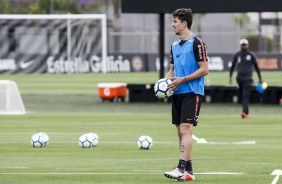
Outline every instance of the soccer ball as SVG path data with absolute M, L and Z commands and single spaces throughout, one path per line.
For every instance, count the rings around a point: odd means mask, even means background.
M 92 142 L 92 147 L 94 147 L 98 145 L 99 140 L 99 136 L 95 133 L 88 133 L 87 135 L 88 139 Z
M 138 139 L 137 144 L 139 149 L 143 149 L 147 150 L 151 149 L 153 145 L 153 141 L 151 137 L 146 135 L 143 135 Z
M 79 137 L 79 142 L 78 142 L 80 147 L 83 148 L 91 148 L 92 146 L 92 139 L 91 141 L 90 136 L 87 135 L 89 134 L 84 134 Z
M 160 99 L 164 99 L 170 97 L 173 93 L 174 91 L 171 90 L 167 88 L 167 85 L 171 84 L 173 82 L 169 79 L 163 78 L 159 80 L 155 83 L 154 88 L 155 95 Z
M 45 133 L 39 132 L 41 133 L 38 133 L 34 134 L 31 138 L 31 142 L 32 146 L 36 148 L 40 148 L 47 145 L 47 144 L 49 140 L 49 136 Z
M 49 138 L 48 134 L 43 132 L 42 132 L 37 133 L 43 135 L 43 136 L 45 140 L 45 144 L 46 146 L 49 142 Z
M 90 148 L 94 146 L 97 146 L 98 144 L 99 138 L 97 134 L 93 133 L 86 133 L 88 134 L 84 134 L 79 137 L 79 142 L 78 142 L 80 147 L 83 148 Z

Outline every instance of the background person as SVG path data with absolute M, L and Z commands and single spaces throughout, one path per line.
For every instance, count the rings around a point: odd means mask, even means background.
M 241 39 L 239 43 L 240 45 L 240 51 L 239 51 L 234 55 L 231 68 L 230 69 L 229 84 L 233 83 L 232 82 L 232 75 L 236 65 L 237 67 L 237 75 L 236 80 L 238 84 L 239 90 L 239 96 L 238 101 L 242 104 L 242 108 L 241 117 L 244 119 L 248 118 L 249 110 L 249 98 L 252 87 L 253 81 L 252 75 L 253 73 L 253 66 L 258 74 L 259 82 L 262 82 L 262 79 L 255 55 L 250 51 L 249 50 L 249 43 L 247 39 Z
M 172 15 L 173 19 L 172 27 L 176 35 L 179 35 L 180 39 L 173 43 L 171 47 L 171 61 L 170 68 L 165 77 L 174 81 L 169 86 L 170 90 L 174 90 L 174 94 L 172 96 L 172 122 L 176 127 L 179 140 L 180 157 L 178 165 L 174 170 L 163 173 L 166 177 L 182 181 L 185 180 L 195 180 L 192 167 L 192 128 L 197 125 L 198 121 L 201 104 L 201 98 L 204 94 L 204 76 L 208 74 L 208 67 L 206 47 L 203 41 L 197 36 L 191 32 L 191 27 L 193 18 L 191 9 L 186 9 L 182 8 L 174 11 Z

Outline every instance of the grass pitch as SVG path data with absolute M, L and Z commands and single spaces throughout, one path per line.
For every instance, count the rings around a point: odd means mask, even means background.
M 121 82 L 142 83 L 155 81 L 150 74 L 141 74 L 135 75 L 126 74 L 92 75 L 22 75 L 6 75 L 5 79 L 15 80 L 20 88 L 28 114 L 17 116 L 1 116 L 0 129 L 0 183 L 11 184 L 41 184 L 115 183 L 119 184 L 146 183 L 176 183 L 164 177 L 162 172 L 170 170 L 176 165 L 179 157 L 176 132 L 174 127 L 170 122 L 170 103 L 115 103 L 105 102 L 100 104 L 97 100 L 97 82 Z M 227 144 L 193 144 L 193 166 L 196 173 L 196 183 L 203 184 L 233 184 L 251 183 L 260 184 L 271 183 L 274 177 L 269 174 L 275 169 L 281 169 L 282 137 L 282 125 L 281 106 L 273 105 L 251 104 L 250 109 L 250 118 L 246 120 L 240 118 L 241 107 L 237 104 L 215 104 L 203 103 L 201 111 L 199 126 L 194 128 L 194 133 L 197 137 L 204 138 L 209 142 L 223 142 Z M 80 135 L 89 132 L 95 132 L 100 136 L 99 146 L 89 149 L 83 149 L 78 146 L 78 139 Z M 30 141 L 31 135 L 37 132 L 46 132 L 50 138 L 49 144 L 43 148 L 32 148 Z M 152 150 L 138 150 L 137 145 L 138 137 L 145 134 L 149 135 L 153 138 L 154 144 Z M 246 145 L 228 143 L 242 141 L 256 141 L 256 144 Z

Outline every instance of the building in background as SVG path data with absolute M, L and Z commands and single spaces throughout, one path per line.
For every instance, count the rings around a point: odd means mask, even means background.
M 55 0 L 27 0 L 23 1 L 13 0 L 2 0 L 0 3 L 0 13 L 21 14 L 40 13 L 38 14 L 85 13 L 103 13 L 107 15 L 108 19 L 108 44 L 109 52 L 118 53 L 118 52 L 127 53 L 134 53 L 138 52 L 145 53 L 157 53 L 159 28 L 158 14 L 121 14 L 120 0 L 69 0 L 65 1 Z M 250 13 L 246 14 L 242 13 L 201 14 L 194 14 L 194 19 L 197 19 L 192 27 L 193 32 L 199 35 L 205 39 L 209 48 L 209 53 L 232 53 L 238 49 L 238 41 L 243 37 L 248 37 L 252 50 L 264 53 L 278 53 L 282 51 L 281 46 L 281 27 L 282 13 Z M 166 14 L 165 19 L 165 49 L 168 53 L 170 44 L 175 40 L 171 27 L 171 15 Z
M 47 63 L 54 63 L 56 70 L 51 70 L 57 73 L 66 72 L 66 69 L 71 72 L 100 72 L 100 58 L 93 55 L 95 49 L 97 54 L 100 48 L 98 47 L 101 37 L 98 22 L 93 21 L 80 23 L 72 19 L 73 30 L 71 34 L 72 40 L 71 52 L 73 57 L 66 57 L 67 24 L 59 20 L 53 22 L 44 20 L 36 22 L 29 20 L 0 20 L 0 62 L 0 73 L 35 73 L 48 72 Z M 108 62 L 112 72 L 145 71 L 152 71 L 159 70 L 160 63 L 158 58 L 159 48 L 159 14 L 131 14 L 121 13 L 120 0 L 69 0 L 65 1 L 57 0 L 28 0 L 24 1 L 12 0 L 2 0 L 0 3 L 0 13 L 4 14 L 64 14 L 68 13 L 77 14 L 105 14 L 107 17 L 107 44 Z M 261 56 L 261 68 L 268 70 L 279 70 L 282 68 L 281 41 L 281 26 L 282 12 L 279 13 L 228 13 L 194 14 L 194 23 L 192 27 L 192 31 L 204 39 L 208 48 L 210 59 L 209 66 L 211 70 L 220 71 L 228 69 L 228 64 L 234 52 L 239 49 L 239 40 L 244 37 L 248 39 L 252 50 Z M 170 44 L 174 42 L 178 37 L 174 33 L 171 26 L 172 20 L 171 14 L 165 14 L 165 53 L 166 55 L 164 63 L 166 67 L 169 65 L 169 58 Z M 36 67 L 36 64 L 43 68 Z

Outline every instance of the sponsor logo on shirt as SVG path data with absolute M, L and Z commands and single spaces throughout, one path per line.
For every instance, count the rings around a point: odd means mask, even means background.
M 199 59 L 202 60 L 203 58 L 202 53 L 202 49 L 201 45 L 198 45 L 198 47 Z

